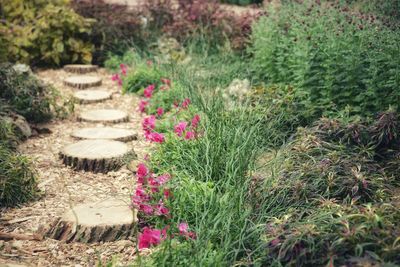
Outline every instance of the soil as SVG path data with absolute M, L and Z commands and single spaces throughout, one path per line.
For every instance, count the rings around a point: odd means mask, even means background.
M 122 95 L 120 88 L 115 82 L 111 81 L 111 74 L 100 68 L 94 75 L 100 76 L 103 81 L 103 85 L 91 89 L 104 89 L 113 93 L 113 99 L 100 103 L 81 105 L 75 105 L 75 113 L 65 120 L 54 120 L 44 125 L 38 125 L 39 128 L 47 128 L 49 133 L 41 134 L 29 139 L 20 145 L 19 149 L 22 153 L 31 157 L 37 170 L 42 197 L 33 202 L 24 205 L 20 207 L 0 210 L 0 232 L 26 234 L 35 233 L 41 225 L 47 225 L 63 215 L 66 210 L 78 204 L 112 198 L 129 199 L 135 185 L 133 173 L 124 166 L 120 170 L 110 172 L 106 174 L 76 171 L 62 164 L 58 154 L 65 145 L 78 141 L 70 136 L 73 131 L 80 128 L 102 126 L 100 123 L 79 122 L 75 117 L 80 111 L 98 108 L 115 108 L 128 112 L 130 121 L 113 125 L 121 128 L 134 129 L 138 134 L 138 140 L 126 142 L 138 154 L 138 159 L 142 160 L 149 150 L 149 144 L 145 141 L 141 132 L 141 124 L 142 116 L 137 110 L 139 98 L 133 95 Z M 27 266 L 95 266 L 100 262 L 104 263 L 115 257 L 118 263 L 123 265 L 133 261 L 135 254 L 135 240 L 125 240 L 112 242 L 88 244 L 78 243 L 66 243 L 51 239 L 45 239 L 41 241 L 26 240 L 8 241 L 0 241 L 0 266 L 6 264 L 21 264 Z M 63 83 L 64 78 L 72 75 L 62 70 L 42 70 L 37 73 L 39 78 L 57 88 L 64 97 L 71 97 L 77 89 L 66 87 Z

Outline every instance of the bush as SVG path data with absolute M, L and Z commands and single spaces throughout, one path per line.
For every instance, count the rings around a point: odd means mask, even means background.
M 5 24 L 0 26 L 0 33 L 5 31 L 5 29 L 10 29 L 10 33 L 6 33 L 1 37 L 6 39 L 8 43 L 7 48 L 9 61 L 16 61 L 28 64 L 36 65 L 41 64 L 60 65 L 60 64 L 76 62 L 90 63 L 92 59 L 92 45 L 84 40 L 90 31 L 90 21 L 76 14 L 69 6 L 68 0 L 53 0 L 49 1 L 37 0 L 6 0 L 1 3 L 0 9 L 1 15 L 5 20 Z
M 356 16 L 339 5 L 330 6 L 314 4 L 310 1 L 306 1 L 302 4 L 294 3 L 283 5 L 278 9 L 271 8 L 268 16 L 263 18 L 253 26 L 252 45 L 250 50 L 253 54 L 252 66 L 259 79 L 268 83 L 278 83 L 289 84 L 299 88 L 298 93 L 304 97 L 303 105 L 307 111 L 317 119 L 321 114 L 329 116 L 334 112 L 350 106 L 353 114 L 361 114 L 371 116 L 375 113 L 387 109 L 391 105 L 399 109 L 397 101 L 400 82 L 399 58 L 394 56 L 400 52 L 398 44 L 400 40 L 400 33 L 385 26 L 373 16 Z
M 43 84 L 34 76 L 30 72 L 22 73 L 16 72 L 12 64 L 4 63 L 0 65 L 0 100 L 7 106 L 9 111 L 17 113 L 25 117 L 29 122 L 33 122 L 35 123 L 48 121 L 55 115 L 63 115 L 68 112 L 65 107 L 57 103 L 57 92 L 53 89 Z
M 123 92 L 135 93 L 144 88 L 152 84 L 154 84 L 157 88 L 161 83 L 161 79 L 163 76 L 162 72 L 155 67 L 151 66 L 141 65 L 142 66 L 137 66 L 133 72 L 128 74 L 123 80 Z
M 222 3 L 226 3 L 240 5 L 245 5 L 256 4 L 260 4 L 264 1 L 262 0 L 221 0 Z
M 36 174 L 33 170 L 32 164 L 28 158 L 17 153 L 11 150 L 0 141 L 0 207 L 4 207 L 11 206 L 31 200 L 38 195 L 37 183 L 36 178 Z M 2 122 L 0 122 L 0 128 L 3 128 Z

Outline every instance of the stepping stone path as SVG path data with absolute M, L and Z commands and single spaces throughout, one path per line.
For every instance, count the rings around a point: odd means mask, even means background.
M 64 70 L 67 72 L 75 73 L 80 74 L 84 74 L 92 72 L 97 71 L 98 67 L 99 66 L 93 65 L 92 65 L 74 64 L 64 65 Z
M 102 79 L 98 77 L 94 76 L 80 75 L 82 76 L 73 76 L 69 77 L 64 80 L 64 84 L 68 86 L 80 89 L 87 89 L 85 88 L 100 86 L 102 83 Z
M 74 131 L 71 135 L 76 138 L 83 139 L 103 139 L 119 141 L 126 142 L 136 139 L 137 139 L 137 135 L 134 131 L 127 129 L 107 127 L 94 127 L 90 128 L 85 128 L 77 130 Z
M 79 91 L 75 93 L 74 94 L 74 98 L 78 100 L 80 104 L 87 104 L 101 102 L 105 100 L 111 99 L 112 95 L 112 93 L 107 91 L 101 90 L 82 90 L 84 91 Z
M 67 211 L 63 216 L 48 227 L 39 231 L 51 238 L 67 242 L 82 242 L 86 243 L 108 241 L 112 241 L 129 238 L 133 235 L 135 223 L 137 222 L 136 210 L 132 210 L 129 206 L 129 202 L 125 202 L 115 199 L 110 199 L 97 203 L 86 203 L 75 207 Z M 72 136 L 80 139 L 84 139 L 68 145 L 61 149 L 59 155 L 65 165 L 70 166 L 77 170 L 106 173 L 106 172 L 119 169 L 122 165 L 122 158 L 130 152 L 129 146 L 121 141 L 128 142 L 138 137 L 132 130 L 127 129 L 107 127 L 90 128 L 78 129 L 73 132 Z M 116 123 L 129 121 L 128 114 L 123 111 L 112 109 L 96 109 L 83 112 L 79 115 L 78 120 L 97 123 Z M 81 75 L 69 77 L 64 80 L 65 85 L 79 89 L 100 86 L 102 82 L 101 77 Z M 82 103 L 102 102 L 111 98 L 111 93 L 103 90 L 94 89 L 75 92 L 74 96 Z M 64 70 L 70 72 L 82 74 L 98 70 L 96 65 L 65 65 Z
M 71 242 L 76 241 L 86 243 L 105 241 L 113 241 L 128 238 L 134 234 L 134 225 L 137 221 L 137 212 L 129 207 L 129 202 L 116 199 L 109 199 L 96 203 L 90 203 L 79 205 L 71 209 L 52 225 L 45 235 L 51 238 L 67 242 Z
M 127 113 L 119 110 L 111 109 L 97 109 L 95 110 L 91 110 L 84 112 L 82 112 L 79 116 L 79 120 L 83 121 L 99 123 L 113 123 L 126 122 L 129 120 L 128 115 Z

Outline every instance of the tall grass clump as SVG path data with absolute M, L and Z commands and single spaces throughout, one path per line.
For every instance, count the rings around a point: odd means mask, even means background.
M 400 36 L 399 31 L 387 26 L 375 16 L 368 16 L 358 15 L 341 5 L 322 2 L 322 4 L 309 0 L 301 4 L 294 2 L 283 4 L 280 8 L 270 7 L 268 16 L 263 17 L 253 25 L 252 44 L 249 50 L 252 54 L 252 67 L 259 80 L 267 83 L 291 85 L 299 89 L 298 94 L 305 96 L 303 104 L 306 110 L 315 118 L 325 115 L 329 116 L 350 105 L 352 113 L 370 116 L 391 106 L 398 108 L 398 104 L 400 79 L 399 57 L 395 56 L 400 52 Z

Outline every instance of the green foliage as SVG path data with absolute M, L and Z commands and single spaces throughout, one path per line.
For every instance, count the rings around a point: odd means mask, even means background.
M 14 69 L 12 65 L 8 63 L 0 64 L 0 98 L 1 102 L 8 106 L 8 110 L 19 114 L 25 117 L 30 122 L 34 122 L 34 123 L 47 121 L 55 115 L 63 117 L 68 113 L 67 107 L 57 104 L 58 97 L 57 92 L 55 89 L 41 83 L 36 77 L 29 73 L 17 73 Z
M 184 94 L 186 91 L 183 87 L 179 82 L 173 82 L 171 87 L 167 89 L 163 90 L 160 90 L 156 93 L 155 93 L 150 102 L 147 108 L 147 113 L 150 114 L 156 114 L 158 108 L 163 108 L 164 112 L 167 112 L 171 110 L 174 104 L 180 104 L 185 98 L 185 94 Z M 167 88 L 166 85 L 165 88 Z
M 10 29 L 11 33 L 4 34 L 2 38 L 8 42 L 7 48 L 9 61 L 16 61 L 28 64 L 44 64 L 59 65 L 65 63 L 79 62 L 90 63 L 92 59 L 91 53 L 93 48 L 91 44 L 84 41 L 85 37 L 90 31 L 91 22 L 76 14 L 69 6 L 69 0 L 53 0 L 49 1 L 35 0 L 4 0 L 1 5 L 2 18 L 5 18 L 5 24 L 0 25 L 0 33 Z
M 104 67 L 108 69 L 110 71 L 115 72 L 120 70 L 120 65 L 121 63 L 131 67 L 135 67 L 135 66 L 140 64 L 143 63 L 140 56 L 138 54 L 135 50 L 132 49 L 127 51 L 121 56 L 111 54 L 110 53 L 108 58 L 104 62 Z
M 400 52 L 400 35 L 398 31 L 391 30 L 379 21 L 369 17 L 358 17 L 349 13 L 339 6 L 332 7 L 326 6 L 312 5 L 310 0 L 303 4 L 293 3 L 283 5 L 278 9 L 270 8 L 269 16 L 261 18 L 253 27 L 252 46 L 250 50 L 253 54 L 252 67 L 259 79 L 268 83 L 277 83 L 290 84 L 299 89 L 297 91 L 304 99 L 303 105 L 310 114 L 317 119 L 321 114 L 330 116 L 334 112 L 350 106 L 353 114 L 372 115 L 378 111 L 385 110 L 391 105 L 398 108 L 400 77 L 399 58 L 394 56 Z
M 152 84 L 154 84 L 157 88 L 161 83 L 161 79 L 164 74 L 155 67 L 146 65 L 140 65 L 135 68 L 133 72 L 129 73 L 123 80 L 123 92 L 135 93 L 144 88 Z
M 38 192 L 36 179 L 36 175 L 32 169 L 32 165 L 29 159 L 9 149 L 2 143 L 0 143 L 0 207 L 11 206 L 31 200 L 38 195 Z

